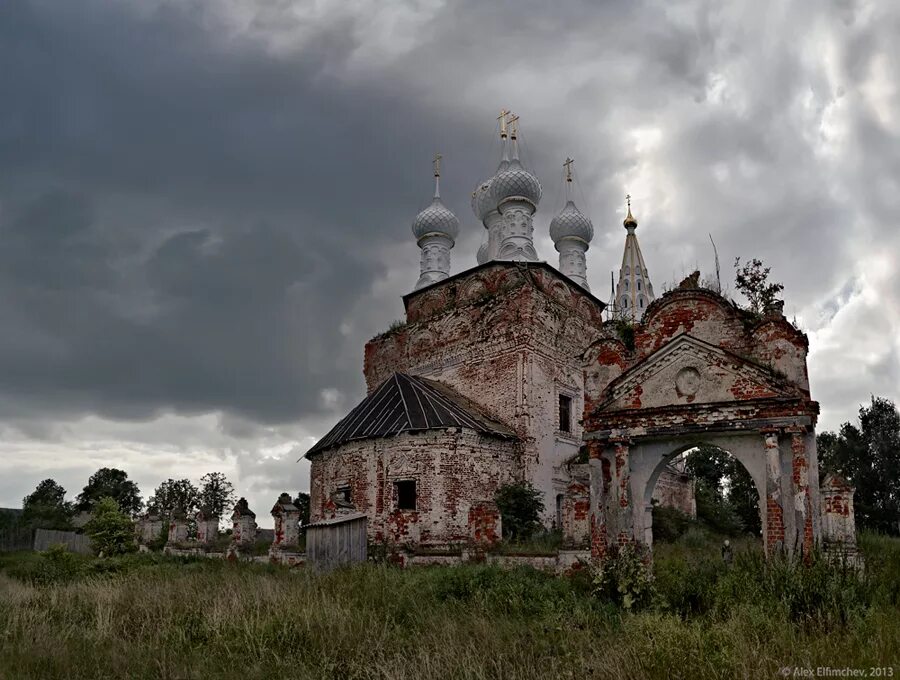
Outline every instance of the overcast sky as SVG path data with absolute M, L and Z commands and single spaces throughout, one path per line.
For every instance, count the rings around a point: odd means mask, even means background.
M 369 2 L 361 0 L 1 0 L 0 22 L 0 506 L 17 506 L 42 478 L 53 476 L 74 496 L 98 466 L 122 467 L 138 482 L 146 498 L 161 480 L 224 471 L 265 524 L 278 492 L 308 489 L 308 464 L 294 461 L 363 395 L 363 342 L 402 316 L 401 297 L 418 277 L 418 253 L 409 224 L 431 197 L 431 154 L 444 154 L 443 197 L 462 222 L 451 271 L 471 267 L 485 231 L 469 209 L 469 192 L 497 166 L 496 115 L 504 107 L 519 113 L 527 161 L 545 185 L 536 223 L 538 255 L 556 264 L 547 223 L 562 206 L 562 161 L 575 157 L 579 205 L 595 224 L 587 278 L 603 300 L 624 245 L 623 196 L 631 192 L 641 245 L 657 292 L 696 268 L 712 272 L 711 233 L 730 282 L 734 257 L 760 257 L 785 286 L 786 311 L 809 335 L 812 392 L 822 407 L 820 430 L 838 427 L 874 394 L 900 398 L 900 5 L 872 0 L 585 2 Z

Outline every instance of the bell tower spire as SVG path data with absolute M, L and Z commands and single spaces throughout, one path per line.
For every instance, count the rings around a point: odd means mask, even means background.
M 655 298 L 646 265 L 635 233 L 638 226 L 638 220 L 632 215 L 631 204 L 631 194 L 626 194 L 627 213 L 623 225 L 627 232 L 623 257 L 615 293 L 614 307 L 619 318 L 627 319 L 633 322 L 639 321 L 644 311 Z

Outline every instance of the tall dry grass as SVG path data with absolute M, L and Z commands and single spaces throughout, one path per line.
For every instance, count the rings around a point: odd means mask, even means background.
M 853 605 L 844 619 L 796 619 L 760 581 L 754 565 L 737 566 L 730 572 L 709 580 L 711 606 L 695 612 L 672 606 L 683 593 L 660 578 L 659 604 L 644 612 L 625 614 L 592 596 L 589 578 L 560 579 L 529 570 L 506 571 L 478 566 L 400 570 L 372 564 L 317 577 L 306 571 L 211 561 L 167 560 L 137 556 L 97 567 L 92 561 L 74 561 L 41 579 L 40 556 L 0 561 L 0 678 L 428 678 L 775 678 L 782 667 L 893 667 L 900 675 L 900 609 L 891 589 L 900 576 L 890 572 L 900 561 L 900 541 L 881 538 L 875 548 L 891 555 L 876 566 L 877 578 L 853 597 L 872 600 Z M 676 557 L 686 561 L 685 579 L 715 567 Z M 796 584 L 799 594 L 818 585 L 804 582 Z M 747 597 L 734 585 L 746 579 Z M 659 563 L 658 570 L 681 568 Z

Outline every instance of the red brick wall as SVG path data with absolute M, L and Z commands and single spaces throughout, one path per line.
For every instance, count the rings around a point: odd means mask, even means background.
M 354 506 L 369 516 L 368 528 L 370 541 L 432 545 L 467 542 L 470 538 L 469 512 L 473 504 L 492 501 L 498 487 L 513 480 L 519 466 L 520 446 L 515 443 L 478 435 L 468 430 L 458 432 L 449 430 L 402 434 L 390 439 L 373 439 L 349 443 L 314 456 L 311 462 L 311 504 L 313 521 L 323 518 L 328 499 L 337 488 L 350 484 Z M 417 510 L 396 510 L 396 481 L 400 480 L 416 480 Z

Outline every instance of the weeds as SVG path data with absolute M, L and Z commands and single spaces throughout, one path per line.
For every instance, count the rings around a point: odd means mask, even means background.
M 900 540 L 864 535 L 859 540 L 868 566 L 862 574 L 817 561 L 809 568 L 778 562 L 766 564 L 753 544 L 735 541 L 735 561 L 726 568 L 712 539 L 691 550 L 684 542 L 659 548 L 652 561 L 654 600 L 641 611 L 626 611 L 584 572 L 564 579 L 525 568 L 507 570 L 485 565 L 399 569 L 370 564 L 318 575 L 302 570 L 198 558 L 177 558 L 140 554 L 99 560 L 60 553 L 0 555 L 0 678 L 255 678 L 260 677 L 341 678 L 685 678 L 776 677 L 780 667 L 886 667 L 900 663 L 900 610 L 896 599 L 900 577 Z

